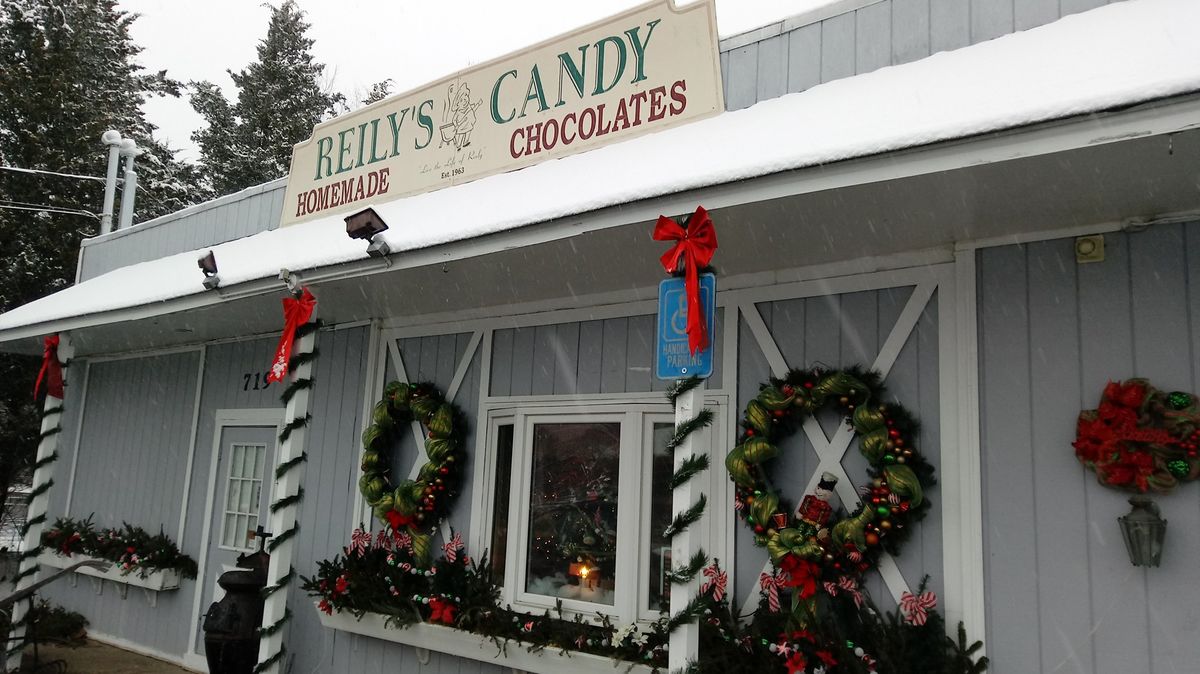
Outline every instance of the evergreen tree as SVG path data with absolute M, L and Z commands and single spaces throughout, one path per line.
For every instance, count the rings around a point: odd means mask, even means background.
M 191 138 L 199 145 L 202 165 L 217 195 L 224 195 L 286 175 L 290 168 L 293 145 L 308 138 L 314 125 L 344 108 L 344 96 L 325 89 L 321 83 L 324 65 L 315 61 L 310 51 L 314 41 L 306 36 L 309 25 L 293 0 L 287 0 L 277 8 L 272 8 L 267 34 L 257 47 L 257 60 L 239 72 L 228 71 L 238 91 L 236 103 L 229 102 L 217 86 L 209 82 L 193 82 L 191 103 L 204 118 L 208 126 L 194 133 Z
M 0 194 L 0 313 L 65 287 L 73 280 L 81 238 L 98 233 L 98 212 L 102 204 L 103 183 L 12 171 L 11 167 L 103 177 L 108 153 L 99 138 L 110 127 L 135 140 L 145 153 L 139 160 L 138 215 L 143 219 L 171 212 L 201 199 L 195 167 L 175 161 L 170 150 L 150 137 L 155 128 L 145 118 L 140 107 L 148 95 L 179 95 L 180 85 L 161 72 L 147 72 L 133 62 L 140 50 L 128 32 L 136 16 L 120 11 L 112 0 L 0 0 L 0 167 Z M 34 454 L 39 417 L 31 397 L 38 360 L 0 354 L 0 500 Z
M 365 106 L 384 99 L 392 95 L 392 87 L 394 83 L 392 79 L 389 78 L 384 80 L 374 83 L 369 91 L 362 99 L 361 104 Z

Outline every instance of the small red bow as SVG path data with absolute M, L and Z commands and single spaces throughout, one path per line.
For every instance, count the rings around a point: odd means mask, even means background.
M 907 591 L 902 594 L 900 601 L 900 609 L 904 613 L 906 621 L 917 626 L 924 625 L 927 619 L 927 611 L 934 609 L 937 604 L 936 594 L 927 591 L 916 596 Z
M 316 306 L 316 300 L 307 288 L 303 288 L 299 298 L 288 297 L 282 300 L 284 311 L 285 323 L 272 365 L 267 376 L 267 382 L 282 382 L 287 375 L 295 332 L 298 327 L 309 321 Z
M 386 513 L 386 517 L 394 531 L 398 531 L 402 527 L 406 527 L 416 522 L 415 516 L 405 515 L 395 510 L 391 510 Z
M 709 264 L 717 247 L 717 239 L 712 221 L 703 207 L 699 205 L 695 212 L 688 220 L 686 230 L 670 218 L 663 216 L 658 217 L 652 239 L 660 241 L 678 241 L 673 248 L 659 258 L 668 274 L 676 273 L 680 260 L 684 261 L 687 304 L 687 328 L 690 352 L 694 354 L 709 345 L 704 322 L 699 287 L 698 270 Z
M 430 621 L 451 625 L 454 623 L 454 614 L 457 609 L 452 603 L 436 598 L 429 599 L 429 605 L 431 609 Z
M 64 398 L 64 390 L 62 370 L 57 354 L 60 339 L 58 335 L 46 336 L 44 343 L 44 353 L 42 365 L 35 383 L 35 400 L 37 397 L 44 377 L 47 382 L 47 395 L 60 399 Z

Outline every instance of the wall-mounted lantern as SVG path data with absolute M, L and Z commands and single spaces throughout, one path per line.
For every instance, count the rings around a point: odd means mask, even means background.
M 1129 514 L 1118 518 L 1124 540 L 1131 563 L 1136 566 L 1148 566 L 1159 567 L 1165 536 L 1167 521 L 1161 518 L 1157 505 L 1145 495 L 1130 496 L 1129 502 L 1133 507 Z

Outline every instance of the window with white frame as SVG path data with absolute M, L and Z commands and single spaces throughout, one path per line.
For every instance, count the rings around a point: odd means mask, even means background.
M 572 406 L 495 410 L 489 415 L 489 443 L 493 458 L 490 544 L 493 579 L 503 585 L 503 601 L 537 611 L 561 601 L 564 608 L 585 615 L 604 613 L 625 620 L 653 618 L 664 605 L 669 589 L 664 577 L 670 566 L 669 546 L 662 534 L 670 520 L 672 457 L 666 446 L 673 431 L 673 411 L 666 404 L 596 404 Z
M 223 512 L 221 547 L 239 550 L 251 550 L 247 532 L 257 529 L 261 503 L 263 464 L 267 447 L 262 444 L 235 444 L 231 445 L 230 457 L 227 474 L 226 495 Z

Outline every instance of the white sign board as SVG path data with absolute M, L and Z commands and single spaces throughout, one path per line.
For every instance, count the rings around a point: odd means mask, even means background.
M 603 21 L 320 124 L 310 139 L 294 147 L 281 227 L 340 211 L 356 210 L 408 195 L 434 190 L 593 148 L 715 114 L 723 109 L 714 0 L 705 0 L 677 9 L 670 0 L 656 0 Z

